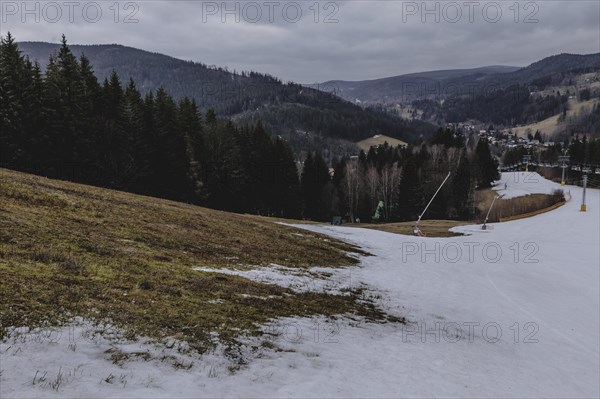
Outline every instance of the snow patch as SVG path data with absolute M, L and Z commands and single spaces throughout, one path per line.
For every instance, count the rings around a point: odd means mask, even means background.
M 310 292 L 325 292 L 329 294 L 336 295 L 347 293 L 360 287 L 353 285 L 352 275 L 359 267 L 336 268 L 316 267 L 306 269 L 285 267 L 280 265 L 272 264 L 271 266 L 263 267 L 256 267 L 250 270 L 241 270 L 222 268 L 216 269 L 204 267 L 195 267 L 194 270 L 198 271 L 240 276 L 260 283 L 273 284 L 287 288 L 299 293 Z
M 499 195 L 503 195 L 504 200 L 533 194 L 551 194 L 556 190 L 564 189 L 564 187 L 557 183 L 551 181 L 544 178 L 536 172 L 503 172 L 499 181 L 495 182 L 493 188 Z
M 276 319 L 263 327 L 265 335 L 259 339 L 248 337 L 241 349 L 241 359 L 252 359 L 233 374 L 230 370 L 231 362 L 219 351 L 199 356 L 141 339 L 134 342 L 108 339 L 101 335 L 95 340 L 68 338 L 81 335 L 81 327 L 63 329 L 57 341 L 5 341 L 0 344 L 0 397 L 430 397 L 600 397 L 600 265 L 600 191 L 587 189 L 588 212 L 578 212 L 583 190 L 570 185 L 572 200 L 552 211 L 531 218 L 495 224 L 493 230 L 483 231 L 477 225 L 458 228 L 471 235 L 447 238 L 426 238 L 397 235 L 374 230 L 326 225 L 299 225 L 295 227 L 327 235 L 357 245 L 375 256 L 363 257 L 359 266 L 344 269 L 318 268 L 306 270 L 275 266 L 246 271 L 223 269 L 217 271 L 290 287 L 298 292 L 366 286 L 387 312 L 407 317 L 411 323 L 367 323 L 347 316 L 334 320 L 321 317 Z M 528 182 L 508 182 L 511 197 L 539 192 L 550 193 L 557 185 L 548 181 Z M 191 368 L 173 366 L 161 357 L 172 358 Z M 118 351 L 129 354 L 123 363 L 113 361 L 121 356 Z M 452 255 L 459 247 L 463 255 L 456 261 Z M 56 391 L 51 382 L 61 381 Z

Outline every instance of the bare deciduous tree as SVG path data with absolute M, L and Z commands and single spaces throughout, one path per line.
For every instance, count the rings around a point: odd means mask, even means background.
M 398 190 L 401 178 L 402 170 L 397 161 L 396 163 L 386 165 L 382 169 L 380 180 L 381 184 L 381 191 L 382 199 L 384 202 L 384 219 L 387 221 L 391 220 L 392 212 L 398 197 Z
M 373 214 L 377 208 L 380 198 L 381 185 L 380 176 L 375 165 L 370 165 L 366 171 L 365 176 L 365 184 L 371 207 L 371 214 Z
M 355 222 L 358 209 L 358 204 L 363 188 L 363 181 L 358 163 L 354 161 L 350 161 L 346 166 L 345 175 L 343 179 L 343 185 L 345 193 L 344 192 L 350 214 L 350 219 L 353 224 Z

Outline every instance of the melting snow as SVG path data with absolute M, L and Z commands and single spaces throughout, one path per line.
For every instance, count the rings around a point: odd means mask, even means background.
M 233 374 L 228 371 L 228 361 L 218 352 L 198 357 L 140 341 L 116 343 L 103 339 L 74 339 L 82 333 L 77 327 L 63 329 L 59 340 L 9 339 L 0 345 L 0 397 L 54 396 L 59 397 L 239 397 L 599 397 L 600 233 L 600 192 L 588 189 L 588 213 L 578 212 L 583 189 L 570 186 L 571 200 L 559 209 L 527 219 L 495 224 L 495 229 L 482 232 L 477 225 L 456 228 L 471 235 L 451 238 L 422 238 L 348 227 L 303 225 L 297 227 L 326 234 L 355 244 L 376 256 L 363 257 L 359 266 L 348 269 L 323 269 L 326 273 L 319 277 L 277 266 L 247 271 L 219 270 L 298 289 L 333 289 L 351 284 L 368 286 L 386 311 L 408 317 L 410 324 L 375 324 L 353 319 L 295 318 L 276 320 L 263 328 L 280 350 L 248 351 L 253 357 L 247 366 Z M 540 178 L 537 182 L 508 182 L 511 196 L 551 191 L 556 185 Z M 105 351 L 115 348 L 131 353 L 150 353 L 119 365 L 112 362 Z M 51 383 L 62 372 L 62 383 L 56 391 Z M 194 364 L 188 369 L 173 367 L 174 359 L 184 365 Z M 517 177 L 503 174 L 503 179 Z M 41 383 L 40 373 L 47 373 Z

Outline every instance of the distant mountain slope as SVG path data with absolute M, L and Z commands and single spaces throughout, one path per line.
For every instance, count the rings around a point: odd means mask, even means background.
M 364 103 L 378 103 L 403 102 L 403 100 L 413 100 L 421 97 L 416 94 L 421 91 L 432 91 L 443 82 L 447 82 L 463 78 L 470 77 L 474 80 L 487 75 L 508 73 L 520 69 L 519 67 L 503 66 L 489 66 L 480 68 L 432 71 L 402 75 L 392 77 L 361 81 L 349 81 L 335 80 L 315 85 L 307 85 L 316 88 L 323 88 L 329 91 L 335 91 L 337 95 L 349 101 Z
M 515 128 L 522 124 L 534 131 L 539 130 L 548 134 L 561 133 L 587 134 L 594 136 L 598 134 L 598 121 L 599 111 L 592 100 L 600 99 L 600 68 L 593 70 L 578 68 L 567 72 L 555 72 L 540 78 L 526 81 L 536 74 L 531 71 L 519 71 L 519 76 L 485 85 L 493 90 L 461 96 L 446 98 L 442 101 L 426 100 L 415 101 L 412 105 L 423 111 L 418 116 L 443 123 L 458 123 L 476 119 L 486 125 L 490 123 L 508 128 Z
M 525 84 L 537 79 L 558 73 L 563 73 L 576 70 L 600 69 L 600 53 L 583 55 L 563 53 L 545 58 L 528 66 L 501 76 L 493 75 L 485 79 L 491 82 L 503 82 L 504 87 L 514 84 Z
M 84 53 L 90 60 L 98 77 L 103 81 L 114 69 L 122 79 L 132 78 L 143 92 L 154 90 L 162 86 L 176 98 L 187 96 L 195 99 L 201 109 L 214 108 L 219 115 L 230 117 L 237 116 L 245 121 L 252 121 L 260 117 L 268 120 L 267 125 L 277 134 L 291 134 L 297 130 L 306 131 L 312 134 L 355 141 L 377 134 L 385 134 L 408 141 L 421 133 L 433 132 L 433 127 L 422 123 L 415 128 L 407 122 L 388 114 L 360 108 L 333 95 L 292 83 L 284 84 L 274 77 L 254 72 L 231 73 L 225 68 L 210 67 L 204 64 L 181 60 L 164 55 L 114 44 L 108 45 L 70 45 L 72 51 L 78 56 Z M 20 42 L 22 52 L 45 67 L 51 54 L 59 48 L 58 44 L 38 42 Z M 300 108 L 304 111 L 300 116 L 295 112 Z
M 471 69 L 466 69 L 424 72 L 372 80 L 351 82 L 345 81 L 331 81 L 311 87 L 324 87 L 329 91 L 333 91 L 346 100 L 369 104 L 377 103 L 387 105 L 398 103 L 406 103 L 421 99 L 444 98 L 478 92 L 520 84 L 527 84 L 535 80 L 556 74 L 577 70 L 591 70 L 600 69 L 600 53 L 583 55 L 569 54 L 560 54 L 545 58 L 526 67 L 521 68 L 505 66 L 494 66 Z

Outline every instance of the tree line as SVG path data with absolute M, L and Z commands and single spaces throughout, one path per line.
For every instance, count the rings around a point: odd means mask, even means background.
M 452 176 L 435 199 L 427 213 L 427 219 L 470 219 L 474 217 L 474 189 L 490 187 L 493 181 L 498 179 L 498 163 L 491 154 L 487 140 L 476 140 L 475 135 L 467 140 L 460 132 L 440 128 L 428 142 L 406 147 L 391 147 L 387 142 L 377 148 L 373 147 L 367 152 L 361 151 L 358 157 L 341 159 L 336 162 L 333 171 L 329 170 L 319 153 L 309 154 L 304 164 L 301 187 L 306 211 L 305 217 L 317 220 L 326 220 L 336 215 L 345 216 L 348 221 L 375 222 L 385 222 L 415 220 L 450 171 Z
M 588 137 L 584 135 L 583 137 L 576 136 L 572 139 L 568 149 L 568 154 L 570 157 L 570 162 L 576 164 L 584 164 L 600 166 L 600 138 L 594 138 L 588 139 Z
M 143 96 L 132 79 L 125 84 L 115 72 L 100 84 L 88 60 L 84 55 L 77 59 L 70 50 L 64 37 L 59 51 L 51 56 L 45 72 L 37 64 L 22 56 L 12 36 L 8 34 L 0 43 L 0 130 L 1 134 L 0 163 L 6 167 L 52 177 L 209 206 L 219 209 L 294 217 L 300 216 L 299 182 L 294 156 L 288 144 L 279 138 L 272 139 L 260 123 L 238 126 L 226 120 L 218 120 L 213 110 L 202 116 L 194 99 L 184 98 L 177 102 L 162 87 Z
M 533 155 L 533 162 L 554 163 L 558 163 L 560 156 L 565 155 L 569 156 L 569 163 L 577 165 L 589 165 L 600 166 L 600 138 L 589 138 L 586 136 L 580 137 L 577 135 L 571 139 L 567 138 L 562 142 L 558 142 L 540 150 L 529 150 L 523 146 L 505 150 L 502 157 L 504 165 L 512 165 L 520 163 L 525 155 Z
M 64 37 L 60 49 L 51 56 L 45 71 L 22 55 L 10 33 L 0 42 L 0 164 L 5 167 L 46 176 L 197 204 L 223 210 L 292 218 L 327 220 L 333 215 L 347 215 L 351 219 L 371 220 L 377 214 L 380 221 L 414 219 L 449 170 L 454 172 L 451 181 L 432 205 L 430 217 L 469 218 L 468 198 L 474 186 L 487 187 L 497 176 L 497 167 L 485 140 L 467 142 L 460 133 L 444 129 L 439 130 L 428 143 L 405 149 L 385 145 L 361 154 L 357 159 L 343 158 L 329 164 L 318 151 L 309 151 L 303 163 L 299 163 L 286 140 L 269 134 L 261 122 L 238 125 L 227 119 L 219 119 L 213 109 L 201 114 L 195 100 L 185 97 L 178 102 L 162 88 L 142 94 L 132 79 L 125 84 L 115 71 L 104 82 L 99 82 L 88 59 L 83 55 L 77 59 L 71 51 Z
M 436 128 L 424 122 L 411 123 L 387 113 L 364 108 L 335 96 L 330 90 L 321 91 L 292 82 L 283 82 L 278 78 L 258 72 L 238 72 L 194 62 L 180 60 L 163 55 L 117 45 L 96 45 L 92 46 L 72 46 L 71 50 L 78 58 L 83 52 L 95 67 L 95 73 L 101 81 L 110 77 L 114 70 L 123 78 L 132 78 L 143 95 L 162 87 L 177 101 L 185 97 L 195 100 L 202 113 L 212 109 L 222 117 L 235 118 L 238 122 L 255 124 L 260 119 L 266 128 L 287 138 L 298 132 L 310 132 L 316 137 L 334 138 L 338 141 L 358 141 L 376 134 L 384 134 L 407 141 L 415 138 L 422 133 L 430 134 Z M 45 60 L 49 54 L 60 49 L 57 45 L 46 43 L 23 43 L 20 48 L 34 59 Z

